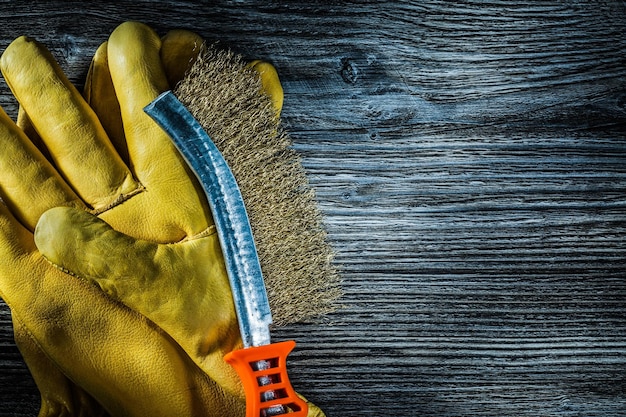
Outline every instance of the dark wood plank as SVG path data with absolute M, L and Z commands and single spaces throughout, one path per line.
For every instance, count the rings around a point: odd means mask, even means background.
M 626 10 L 623 2 L 433 1 L 415 2 L 308 2 L 288 4 L 277 2 L 217 2 L 209 6 L 190 1 L 120 1 L 108 4 L 77 2 L 1 2 L 0 48 L 22 33 L 34 36 L 48 44 L 75 83 L 82 83 L 91 54 L 117 24 L 128 19 L 142 20 L 162 31 L 176 27 L 193 28 L 209 39 L 222 41 L 251 58 L 266 58 L 277 66 L 286 92 L 284 119 L 314 184 L 343 273 L 345 291 L 344 308 L 322 321 L 277 329 L 277 338 L 295 338 L 300 343 L 291 360 L 294 385 L 333 416 L 544 416 L 622 416 L 626 414 L 626 67 L 625 55 Z M 35 415 L 38 394 L 11 340 L 10 320 L 5 306 L 0 315 L 0 415 Z M 16 107 L 6 86 L 2 85 L 0 104 L 12 115 Z

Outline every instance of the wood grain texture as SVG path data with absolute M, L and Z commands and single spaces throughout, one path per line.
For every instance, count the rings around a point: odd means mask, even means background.
M 220 1 L 216 2 L 124 0 L 103 4 L 70 1 L 20 2 L 0 1 L 0 49 L 21 34 L 30 34 L 48 45 L 74 82 L 82 84 L 91 55 L 116 25 L 126 20 L 142 20 L 164 33 L 168 28 L 192 28 L 208 39 L 221 41 L 250 58 L 267 59 L 277 66 L 285 91 L 284 119 L 317 193 L 344 278 L 343 309 L 323 320 L 277 329 L 275 339 L 294 338 L 300 342 L 289 363 L 295 387 L 327 411 L 328 416 L 626 416 L 626 20 L 626 5 L 620 1 L 537 1 L 303 2 Z M 38 408 L 38 393 L 13 343 L 8 310 L 4 305 L 0 317 L 0 416 L 34 416 Z M 1 84 L 0 105 L 14 116 L 17 108 L 5 84 Z

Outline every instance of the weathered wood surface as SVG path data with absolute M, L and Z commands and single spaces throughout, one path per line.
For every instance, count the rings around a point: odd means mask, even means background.
M 81 84 L 95 48 L 119 22 L 132 19 L 144 21 L 162 32 L 175 27 L 192 28 L 210 40 L 221 40 L 251 58 L 269 59 L 278 68 L 286 93 L 284 120 L 311 176 L 342 268 L 345 288 L 344 308 L 323 322 L 298 325 L 276 331 L 278 338 L 294 337 L 300 343 L 290 362 L 294 385 L 333 416 L 626 416 L 626 34 L 626 7 L 623 2 L 490 0 L 397 2 L 268 2 L 220 1 L 208 6 L 190 1 L 125 1 L 112 2 L 0 1 L 0 48 L 22 33 L 34 36 L 48 45 L 74 81 Z M 38 394 L 12 341 L 8 309 L 4 305 L 0 317 L 0 416 L 34 416 L 38 407 Z M 0 104 L 15 115 L 15 103 L 3 83 Z

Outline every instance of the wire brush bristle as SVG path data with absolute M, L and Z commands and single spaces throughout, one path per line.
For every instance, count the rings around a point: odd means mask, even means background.
M 298 154 L 290 147 L 291 143 L 287 134 L 282 128 L 269 97 L 261 93 L 261 82 L 255 70 L 247 68 L 241 57 L 228 50 L 219 50 L 213 46 L 203 45 L 201 52 L 185 77 L 175 88 L 174 93 L 199 122 L 213 140 L 229 165 L 237 181 L 245 202 L 256 243 L 275 325 L 289 324 L 333 311 L 341 294 L 338 274 L 333 264 L 333 252 L 327 240 L 313 190 L 309 184 Z

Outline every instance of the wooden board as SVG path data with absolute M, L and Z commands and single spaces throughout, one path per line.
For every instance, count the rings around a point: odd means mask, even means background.
M 193 29 L 208 39 L 225 43 L 248 57 L 265 59 L 276 65 L 285 89 L 284 119 L 317 192 L 344 281 L 343 309 L 322 321 L 295 325 L 276 331 L 276 339 L 295 338 L 299 343 L 289 362 L 294 386 L 333 416 L 626 416 L 626 41 L 626 7 L 622 1 L 523 1 L 317 2 L 218 1 L 208 6 L 192 1 L 118 1 L 110 3 L 51 1 L 0 2 L 0 49 L 22 33 L 38 38 L 50 48 L 74 83 L 82 84 L 93 51 L 121 21 L 139 19 L 160 31 L 181 27 Z M 4 304 L 0 314 L 0 416 L 34 416 L 38 409 L 38 393 L 13 343 L 9 312 Z M 14 117 L 17 107 L 5 84 L 1 84 L 0 105 Z

